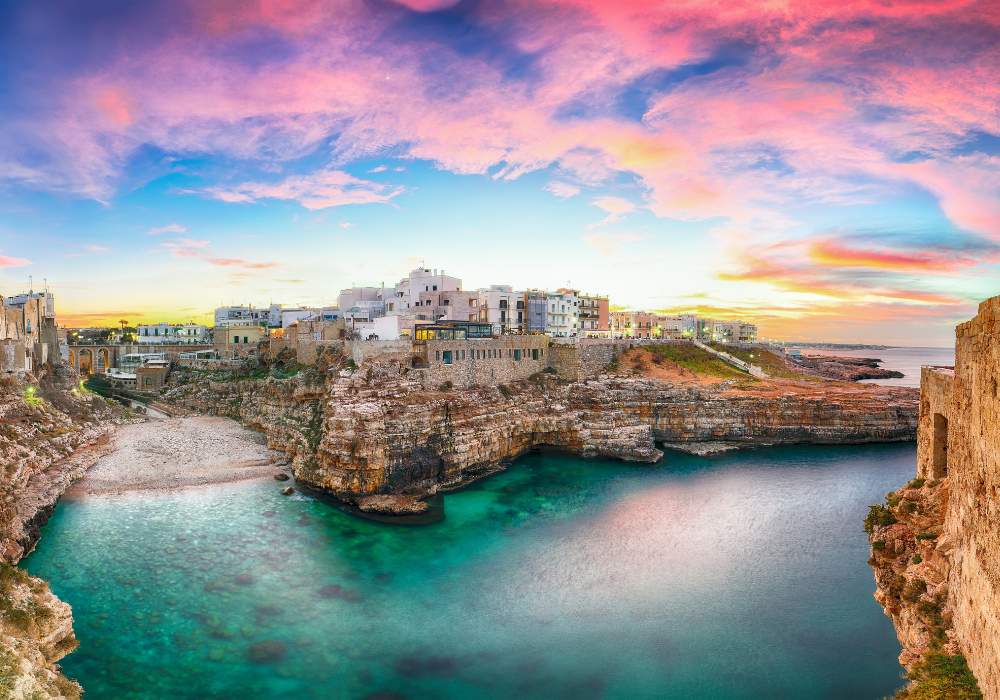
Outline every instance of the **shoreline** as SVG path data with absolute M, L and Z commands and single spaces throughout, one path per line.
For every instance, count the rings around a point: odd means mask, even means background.
M 238 422 L 225 418 L 202 416 L 191 416 L 152 420 L 120 426 L 115 430 L 103 455 L 62 495 L 69 500 L 78 500 L 91 496 L 120 495 L 145 492 L 166 493 L 188 488 L 236 483 L 273 477 L 277 471 L 287 472 L 283 457 L 263 444 L 260 434 L 241 426 Z

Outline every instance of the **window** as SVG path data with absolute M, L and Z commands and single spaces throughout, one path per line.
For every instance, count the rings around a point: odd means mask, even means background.
M 437 285 L 433 285 L 432 289 L 433 291 L 437 291 L 438 288 Z
M 539 350 L 537 349 L 532 349 L 532 359 L 537 361 L 539 358 Z
M 247 336 L 244 336 L 243 340 L 244 344 L 248 344 L 249 341 Z
M 520 361 L 521 359 L 521 353 L 520 349 L 516 349 L 512 352 L 514 352 L 514 360 L 516 361 Z
M 451 350 L 444 350 L 443 353 L 443 363 L 447 365 L 452 364 L 453 360 L 452 361 L 453 353 Z

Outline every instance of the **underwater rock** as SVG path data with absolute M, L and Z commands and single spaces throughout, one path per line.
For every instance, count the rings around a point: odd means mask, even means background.
M 287 653 L 287 647 L 283 642 L 276 640 L 265 640 L 252 644 L 247 651 L 247 656 L 249 660 L 255 663 L 272 663 L 282 660 Z

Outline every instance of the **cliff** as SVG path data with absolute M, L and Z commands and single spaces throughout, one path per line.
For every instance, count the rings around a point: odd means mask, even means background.
M 112 421 L 120 412 L 83 389 L 74 375 L 61 368 L 46 367 L 40 377 L 11 375 L 0 376 L 0 698 L 79 698 L 80 686 L 60 675 L 56 662 L 75 648 L 70 607 L 53 596 L 45 583 L 12 566 L 33 548 L 41 527 L 62 492 L 98 458 Z
M 922 373 L 916 478 L 901 490 L 889 494 L 885 504 L 873 506 L 866 525 L 872 544 L 872 564 L 877 585 L 876 598 L 894 622 L 903 650 L 899 660 L 917 677 L 907 692 L 916 693 L 929 682 L 941 680 L 925 669 L 950 658 L 952 676 L 959 677 L 966 661 L 971 671 L 964 686 L 951 688 L 947 697 L 976 697 L 975 679 L 985 698 L 1000 699 L 1000 449 L 1000 296 L 981 303 L 977 317 L 957 327 L 955 369 L 924 368 Z
M 0 561 L 16 563 L 31 550 L 38 536 L 38 530 L 47 518 L 59 497 L 100 455 L 113 419 L 121 413 L 116 408 L 82 388 L 75 376 L 63 368 L 49 368 L 42 377 L 5 375 L 0 380 Z
M 81 686 L 60 674 L 56 662 L 78 646 L 72 627 L 72 614 L 69 606 L 56 598 L 45 583 L 8 564 L 0 564 L 0 697 L 21 700 L 48 698 L 81 698 Z
M 272 377 L 215 382 L 198 373 L 178 374 L 165 398 L 202 412 L 233 417 L 266 433 L 271 448 L 286 452 L 298 480 L 367 507 L 378 507 L 370 496 L 392 494 L 418 498 L 458 486 L 502 468 L 509 461 L 536 447 L 551 446 L 584 456 L 602 456 L 641 462 L 656 462 L 662 455 L 656 443 L 695 451 L 744 446 L 798 443 L 852 443 L 914 439 L 917 411 L 915 390 L 820 382 L 764 382 L 744 386 L 732 381 L 676 381 L 607 375 L 587 381 L 564 381 L 545 371 L 530 379 L 499 386 L 426 390 L 399 363 L 371 361 L 353 371 L 336 364 L 325 375 L 311 370 L 286 379 Z

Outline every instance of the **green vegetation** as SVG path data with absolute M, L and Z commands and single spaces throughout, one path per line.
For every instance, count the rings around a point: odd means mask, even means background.
M 770 351 L 759 348 L 741 348 L 722 343 L 710 343 L 709 345 L 715 349 L 724 352 L 750 364 L 756 365 L 771 377 L 811 381 L 821 381 L 818 377 L 800 371 L 790 367 L 781 357 Z
M 920 598 L 927 590 L 927 584 L 923 579 L 917 578 L 909 582 L 904 589 L 901 597 L 911 603 L 917 602 Z
M 12 652 L 4 647 L 0 646 L 0 697 L 12 697 L 18 673 L 18 666 L 17 661 Z
M 864 530 L 869 536 L 873 533 L 876 526 L 886 526 L 894 524 L 897 522 L 895 517 L 889 508 L 880 504 L 869 505 L 869 512 L 864 521 Z
M 747 374 L 693 345 L 677 343 L 679 344 L 650 345 L 645 348 L 653 355 L 654 362 L 658 364 L 667 361 L 696 374 L 732 379 L 747 380 L 751 378 Z
M 917 511 L 918 507 L 916 502 L 907 500 L 902 503 L 901 509 L 904 513 L 908 514 L 912 514 Z
M 916 535 L 916 540 L 933 540 L 937 539 L 938 535 L 937 533 L 931 532 L 922 532 Z
M 52 613 L 50 609 L 38 603 L 34 595 L 28 597 L 23 605 L 16 605 L 11 594 L 12 588 L 16 585 L 28 587 L 32 593 L 39 593 L 40 586 L 38 582 L 33 580 L 22 570 L 8 564 L 0 564 L 0 620 L 20 631 L 27 632 L 39 621 L 44 621 L 51 617 Z
M 915 554 L 917 555 L 914 555 L 911 561 L 915 565 L 922 563 L 922 556 L 919 554 Z
M 23 399 L 28 406 L 35 407 L 40 407 L 44 404 L 44 400 L 39 396 L 37 394 L 37 389 L 34 385 L 30 385 L 24 390 Z
M 960 655 L 948 655 L 937 652 L 931 652 L 917 665 L 909 673 L 907 677 L 913 684 L 896 692 L 895 700 L 978 700 L 982 698 L 977 682 L 964 657 Z
M 925 484 L 925 480 L 922 478 L 915 478 L 907 483 L 907 488 L 915 489 L 919 489 Z
M 884 540 L 877 540 L 871 543 L 872 549 L 879 551 L 884 550 L 886 544 Z

